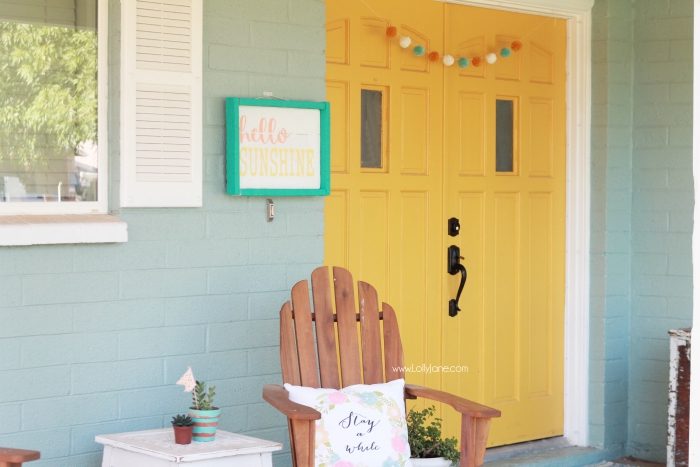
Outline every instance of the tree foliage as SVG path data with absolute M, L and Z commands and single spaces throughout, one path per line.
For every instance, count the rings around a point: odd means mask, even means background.
M 0 159 L 8 159 L 27 167 L 50 157 L 56 157 L 57 152 L 73 154 L 80 142 L 97 141 L 97 38 L 96 31 L 63 26 L 4 22 L 0 22 L 0 130 L 3 134 L 0 149 Z

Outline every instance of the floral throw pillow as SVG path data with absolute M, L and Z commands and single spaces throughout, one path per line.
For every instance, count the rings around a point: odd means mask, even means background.
M 285 389 L 289 392 L 291 401 L 314 408 L 321 413 L 321 419 L 316 421 L 315 448 L 315 466 L 320 467 L 410 467 L 410 449 L 408 443 L 404 401 L 404 380 L 400 379 L 382 384 L 349 386 L 340 390 L 322 388 L 318 389 L 284 384 Z

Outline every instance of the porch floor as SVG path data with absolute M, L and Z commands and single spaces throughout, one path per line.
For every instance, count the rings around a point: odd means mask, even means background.
M 572 446 L 561 436 L 547 439 L 488 449 L 485 458 L 485 466 L 492 467 L 526 466 L 541 467 L 570 467 L 591 465 L 611 458 L 610 454 L 594 448 Z
M 623 467 L 627 466 L 644 467 L 663 467 L 667 464 L 651 462 L 638 459 L 631 457 L 625 457 L 623 458 L 617 459 L 611 462 L 607 462 L 599 464 L 599 467 Z
M 628 457 L 618 458 L 618 454 L 603 450 L 587 447 L 570 446 L 562 436 L 548 439 L 495 448 L 488 449 L 485 459 L 485 466 L 490 467 L 530 466 L 535 467 L 581 467 L 585 466 L 598 467 L 661 467 L 665 464 L 649 462 Z

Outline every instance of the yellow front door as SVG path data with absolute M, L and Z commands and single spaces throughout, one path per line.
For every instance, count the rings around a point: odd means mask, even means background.
M 384 301 L 392 304 L 404 318 L 399 320 L 407 362 L 439 361 L 440 353 L 439 342 L 441 332 L 436 307 L 440 302 L 443 277 L 442 232 L 435 227 L 442 224 L 443 130 L 443 68 L 411 54 L 400 54 L 396 42 L 388 41 L 385 33 L 389 21 L 377 16 L 362 2 L 335 0 L 327 3 L 327 98 L 331 103 L 331 151 L 332 191 L 326 202 L 325 263 L 347 267 L 358 279 L 373 283 Z M 442 48 L 443 6 L 436 2 L 425 2 L 425 9 L 406 8 L 401 0 L 381 0 L 382 10 L 400 12 L 405 33 L 424 40 L 431 38 L 430 46 Z M 417 382 L 439 386 L 439 376 L 412 375 Z
M 494 444 L 506 444 L 563 434 L 563 331 L 565 243 L 565 72 L 566 25 L 564 20 L 447 4 L 445 14 L 446 48 L 468 56 L 493 49 L 500 57 L 496 64 L 450 71 L 445 78 L 446 161 L 446 216 L 461 219 L 461 234 L 450 241 L 459 246 L 470 275 L 462 302 L 462 312 L 456 319 L 443 319 L 443 360 L 470 367 L 467 374 L 443 374 L 443 388 L 499 408 L 503 418 L 492 425 L 490 440 Z M 500 56 L 500 49 L 520 40 L 524 49 L 507 57 Z M 456 290 L 455 279 L 449 279 L 448 290 Z M 445 413 L 455 427 L 459 421 Z
M 325 263 L 346 266 L 360 279 L 376 284 L 382 299 L 392 304 L 398 311 L 407 364 L 454 365 L 455 372 L 408 372 L 408 381 L 441 388 L 502 409 L 503 417 L 492 425 L 491 446 L 562 434 L 563 426 L 563 340 L 565 148 L 565 23 L 561 20 L 419 0 L 410 9 L 400 0 L 347 2 L 327 1 L 327 96 L 332 108 L 332 193 L 326 204 Z M 492 64 L 448 67 L 413 53 L 412 46 L 469 57 L 496 52 L 518 40 L 523 49 Z M 469 276 L 456 318 L 447 317 L 447 303 L 457 290 L 457 279 L 446 273 L 446 249 L 451 243 L 460 247 Z M 385 32 L 389 25 L 397 26 L 398 36 L 411 36 L 413 45 L 405 50 Z M 459 217 L 462 231 L 456 238 L 447 236 L 447 218 Z M 449 429 L 458 434 L 458 419 L 447 409 L 442 414 Z

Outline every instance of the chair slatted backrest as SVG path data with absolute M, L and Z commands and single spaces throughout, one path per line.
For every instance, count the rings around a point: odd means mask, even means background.
M 331 284 L 328 267 L 320 267 L 313 271 L 311 294 L 307 280 L 300 281 L 292 287 L 291 301 L 284 304 L 280 312 L 280 350 L 283 382 L 310 387 L 340 388 L 359 383 L 372 384 L 403 378 L 403 351 L 396 316 L 392 307 L 383 302 L 380 311 L 377 292 L 373 286 L 364 282 L 357 282 L 358 307 L 355 301 L 355 285 L 351 274 L 345 268 L 332 267 L 333 279 Z M 309 296 L 313 296 L 313 306 Z

